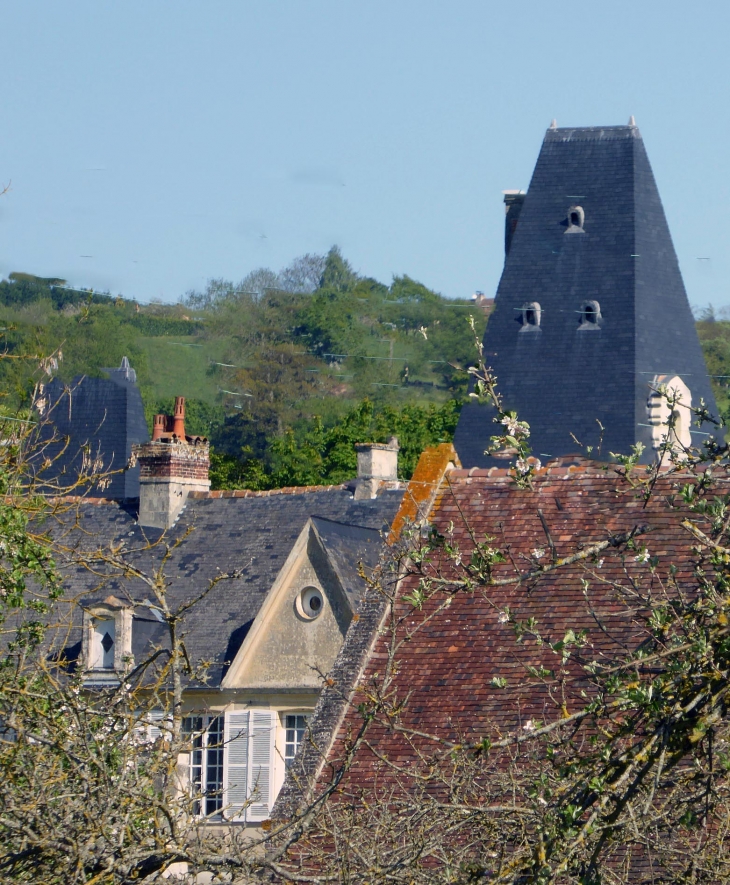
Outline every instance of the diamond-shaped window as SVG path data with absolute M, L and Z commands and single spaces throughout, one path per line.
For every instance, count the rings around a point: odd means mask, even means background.
M 107 655 L 113 646 L 115 642 L 109 632 L 106 632 L 101 641 L 101 645 Z

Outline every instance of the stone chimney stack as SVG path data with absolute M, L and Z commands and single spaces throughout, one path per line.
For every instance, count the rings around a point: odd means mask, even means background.
M 184 505 L 190 491 L 206 491 L 210 488 L 209 473 L 209 444 L 207 438 L 186 436 L 184 427 L 185 401 L 183 397 L 176 397 L 174 416 L 156 415 L 153 424 L 152 442 L 132 447 L 140 467 L 140 500 L 138 521 L 141 526 L 168 529 L 173 525 Z
M 519 217 L 523 207 L 526 194 L 520 191 L 511 190 L 503 191 L 505 208 L 505 257 L 509 254 L 512 240 L 514 234 L 518 225 Z
M 399 445 L 396 437 L 391 437 L 387 444 L 367 443 L 356 444 L 358 468 L 357 480 L 354 496 L 356 500 L 371 499 L 376 497 L 377 491 L 381 488 L 398 488 L 398 457 Z

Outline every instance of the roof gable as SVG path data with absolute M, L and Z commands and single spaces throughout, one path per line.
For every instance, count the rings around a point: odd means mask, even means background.
M 320 688 L 322 676 L 330 669 L 341 646 L 357 607 L 364 584 L 358 573 L 358 564 L 364 554 L 370 561 L 378 556 L 382 541 L 379 532 L 340 524 L 318 518 L 308 520 L 275 580 L 246 637 L 222 682 L 222 688 L 252 687 L 284 689 Z M 307 599 L 316 590 L 321 606 L 315 613 L 306 608 Z

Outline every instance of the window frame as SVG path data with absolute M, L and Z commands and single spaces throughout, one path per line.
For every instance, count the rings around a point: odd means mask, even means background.
M 83 610 L 82 656 L 86 673 L 86 681 L 109 681 L 118 680 L 121 674 L 134 666 L 132 651 L 132 639 L 133 611 L 132 606 L 110 597 L 103 602 L 91 605 Z M 103 648 L 99 649 L 102 641 L 98 628 L 106 622 L 113 622 L 114 628 L 112 655 L 105 654 Z
M 284 751 L 283 755 L 285 771 L 288 771 L 295 760 L 306 734 L 311 713 L 297 711 L 293 712 L 288 711 L 281 714 L 281 726 L 283 730 L 284 742 Z M 293 740 L 289 740 L 289 732 L 293 732 Z M 294 720 L 294 725 L 290 726 L 289 722 L 290 718 Z M 297 722 L 302 719 L 301 727 Z M 292 752 L 289 751 L 291 746 Z
M 188 768 L 188 785 L 191 795 L 192 806 L 191 813 L 197 818 L 203 818 L 211 820 L 223 820 L 225 784 L 224 770 L 225 744 L 225 725 L 223 713 L 189 713 L 183 717 L 182 729 L 185 739 L 190 741 Z

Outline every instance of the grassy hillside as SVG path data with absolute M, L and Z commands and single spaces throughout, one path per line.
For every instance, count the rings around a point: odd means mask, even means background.
M 189 430 L 209 435 L 219 456 L 227 457 L 220 476 L 258 475 L 257 483 L 270 484 L 275 472 L 280 477 L 298 475 L 291 443 L 328 447 L 322 436 L 347 420 L 361 434 L 386 437 L 397 429 L 412 436 L 414 446 L 449 437 L 457 414 L 450 402 L 463 396 L 473 349 L 467 317 L 474 314 L 481 335 L 486 319 L 483 312 L 468 301 L 449 301 L 408 277 L 396 278 L 389 286 L 355 274 L 336 249 L 327 256 L 304 256 L 319 262 L 317 279 L 306 281 L 261 270 L 237 283 L 213 279 L 204 292 L 192 292 L 179 305 L 141 304 L 103 294 L 66 289 L 63 281 L 18 274 L 0 284 L 0 322 L 10 354 L 59 354 L 54 374 L 67 381 L 80 374 L 99 375 L 105 367 L 117 366 L 126 354 L 136 371 L 149 420 L 156 411 L 169 411 L 174 395 L 187 396 Z M 8 397 L 22 402 L 37 363 L 17 360 L 0 364 Z M 329 455 L 322 454 L 322 470 L 328 473 Z M 363 403 L 372 411 L 365 421 Z

